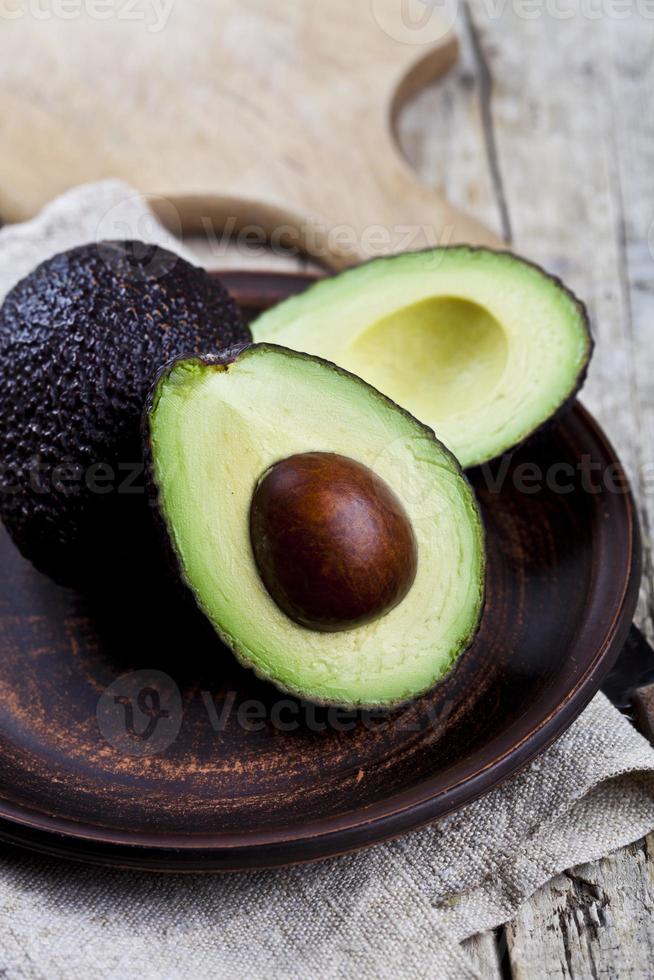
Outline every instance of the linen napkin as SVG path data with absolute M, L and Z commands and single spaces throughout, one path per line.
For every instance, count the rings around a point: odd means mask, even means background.
M 0 977 L 74 980 L 132 978 L 163 980 L 200 976 L 270 978 L 471 978 L 479 976 L 459 943 L 465 938 L 509 920 L 536 889 L 560 871 L 601 856 L 639 838 L 654 828 L 654 751 L 600 693 L 562 737 L 519 774 L 478 801 L 420 831 L 349 856 L 300 867 L 238 875 L 160 875 L 99 869 L 41 857 L 0 845 Z M 152 217 L 146 202 L 123 184 L 114 181 L 81 187 L 61 197 L 30 223 L 0 230 L 0 301 L 11 286 L 38 263 L 61 249 L 98 238 L 138 237 L 182 250 Z

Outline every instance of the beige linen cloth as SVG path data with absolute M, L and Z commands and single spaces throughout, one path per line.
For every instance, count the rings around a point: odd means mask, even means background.
M 91 978 L 171 980 L 184 977 L 255 978 L 470 978 L 478 976 L 459 944 L 464 938 L 509 920 L 524 900 L 559 871 L 606 854 L 654 829 L 654 751 L 600 694 L 570 729 L 526 769 L 479 801 L 421 831 L 357 854 L 302 867 L 243 875 L 167 876 L 87 868 L 0 846 L 0 977 L 76 980 Z M 57 200 L 36 221 L 0 230 L 0 299 L 15 281 L 48 255 L 87 240 L 133 236 L 175 245 L 150 216 L 145 202 L 126 186 L 114 181 L 76 189 Z

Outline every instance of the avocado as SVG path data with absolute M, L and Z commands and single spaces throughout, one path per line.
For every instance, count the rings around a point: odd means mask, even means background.
M 459 246 L 377 259 L 321 281 L 264 313 L 251 324 L 254 340 L 277 343 L 331 360 L 368 381 L 433 429 L 465 468 L 488 462 L 522 442 L 573 400 L 584 380 L 593 347 L 585 307 L 559 280 L 511 253 Z
M 40 569 L 62 583 L 87 583 L 121 555 L 123 572 L 148 546 L 146 528 L 151 524 L 143 474 L 140 423 L 144 400 L 155 372 L 174 355 L 249 342 L 250 336 L 234 303 L 216 279 L 172 253 L 159 247 L 131 241 L 83 245 L 47 260 L 12 289 L 0 310 L 0 457 L 3 463 L 0 515 L 20 551 Z
M 482 525 L 474 494 L 452 454 L 435 438 L 433 432 L 361 379 L 324 360 L 266 343 L 222 355 L 177 358 L 163 369 L 149 396 L 144 417 L 145 447 L 160 514 L 182 578 L 216 631 L 244 664 L 285 691 L 314 702 L 344 706 L 394 706 L 428 689 L 449 671 L 476 631 L 484 596 L 484 545 Z

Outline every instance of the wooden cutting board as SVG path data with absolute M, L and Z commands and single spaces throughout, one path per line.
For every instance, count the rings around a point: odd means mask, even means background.
M 466 241 L 499 245 L 496 235 L 420 184 L 398 148 L 393 123 L 401 106 L 412 93 L 449 69 L 457 57 L 457 39 L 422 0 L 176 0 L 113 4 L 109 18 L 99 20 L 92 4 L 71 5 L 70 19 L 32 16 L 22 4 L 0 14 L 0 220 L 15 221 L 30 217 L 55 195 L 81 182 L 117 175 L 153 197 L 156 207 L 173 230 L 195 231 L 208 222 L 216 233 L 226 225 L 234 232 L 255 223 L 269 236 L 282 237 L 336 268 L 381 252 Z

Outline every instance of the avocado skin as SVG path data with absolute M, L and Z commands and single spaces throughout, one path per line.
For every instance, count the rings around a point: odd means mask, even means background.
M 146 558 L 151 547 L 140 437 L 141 411 L 153 374 L 172 357 L 183 352 L 215 351 L 251 340 L 235 304 L 217 279 L 163 248 L 129 241 L 87 244 L 48 259 L 12 289 L 0 310 L 0 456 L 3 467 L 0 494 L 0 516 L 18 548 L 37 568 L 63 584 L 87 584 L 119 563 Z M 114 472 L 112 477 L 91 468 L 104 463 Z

